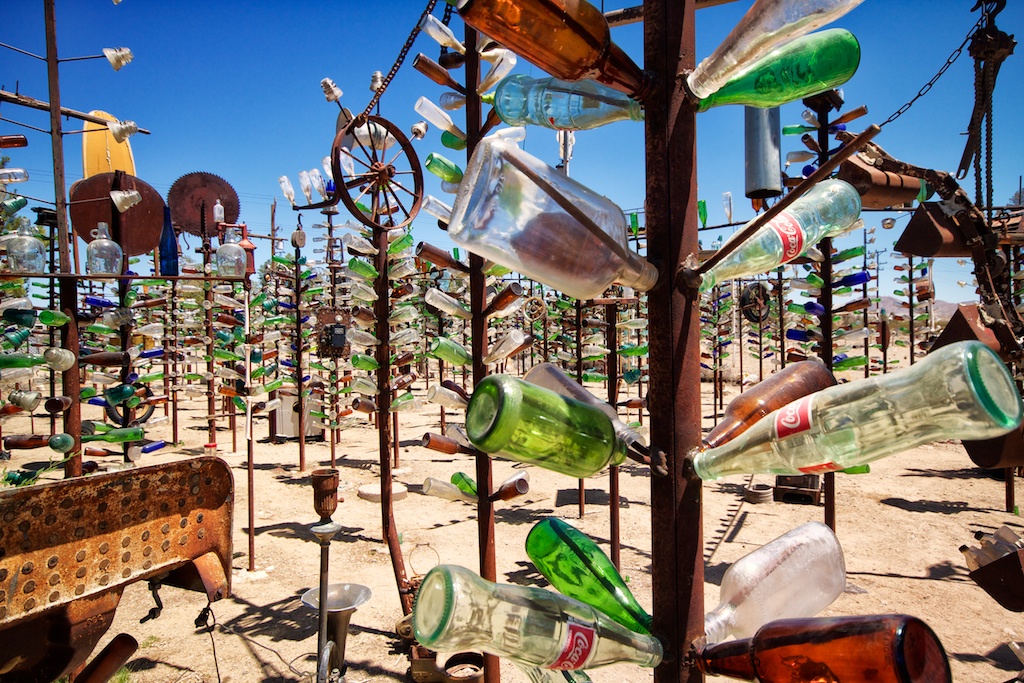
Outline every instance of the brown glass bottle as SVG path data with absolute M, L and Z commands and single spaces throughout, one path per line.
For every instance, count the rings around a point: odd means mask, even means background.
M 517 282 L 513 282 L 501 291 L 494 295 L 484 312 L 485 315 L 490 315 L 496 312 L 504 309 L 523 296 L 524 290 L 521 284 Z
M 155 299 L 150 299 L 138 301 L 132 304 L 131 308 L 135 309 L 144 308 L 148 309 L 160 307 L 166 305 L 168 299 L 164 298 L 159 298 Z
M 132 363 L 132 358 L 130 354 L 126 352 L 98 352 L 80 356 L 79 363 L 83 365 L 90 365 L 106 367 L 127 367 Z
M 807 360 L 788 365 L 738 396 L 726 406 L 722 421 L 705 436 L 702 443 L 705 448 L 717 447 L 729 441 L 745 431 L 763 417 L 797 399 L 836 384 L 836 380 L 823 363 Z
M 6 450 L 23 449 L 31 449 L 48 447 L 48 443 L 49 437 L 41 435 L 11 435 L 3 438 L 3 447 Z
M 461 386 L 451 380 L 445 380 L 441 382 L 441 386 L 454 392 L 468 402 L 470 399 L 470 394 Z
M 56 414 L 61 413 L 69 409 L 72 403 L 72 398 L 65 396 L 55 396 L 46 399 L 44 403 L 44 410 L 48 413 Z
M 529 492 L 529 481 L 524 470 L 511 477 L 501 484 L 497 490 L 489 496 L 489 500 L 493 501 L 508 501 Z
M 391 390 L 395 392 L 402 391 L 412 384 L 418 377 L 417 373 L 413 372 L 410 372 L 394 378 L 391 380 L 390 385 Z
M 398 367 L 409 365 L 415 358 L 415 353 L 411 351 L 407 351 L 398 355 L 392 360 L 391 365 Z
M 638 397 L 634 397 L 623 401 L 619 401 L 616 405 L 621 408 L 632 409 L 640 409 L 648 407 L 646 399 Z
M 353 400 L 351 406 L 353 410 L 365 413 L 371 413 L 376 412 L 377 407 L 375 402 L 365 397 L 358 397 Z
M 0 421 L 22 412 L 24 411 L 23 407 L 10 403 L 0 407 Z
M 919 619 L 904 615 L 862 616 L 781 620 L 764 625 L 752 638 L 726 642 L 704 648 L 696 657 L 697 668 L 704 673 L 766 683 L 809 683 L 857 681 L 871 681 L 875 683 L 942 683 L 951 681 L 951 673 L 944 649 L 933 631 Z
M 469 272 L 469 267 L 458 261 L 448 252 L 426 242 L 419 242 L 415 250 L 416 256 L 421 259 L 443 268 L 460 272 Z
M 556 78 L 573 81 L 590 78 L 606 84 L 641 101 L 650 89 L 651 79 L 611 39 L 608 22 L 598 8 L 582 0 L 459 0 L 456 6 L 465 23 L 491 37 Z
M 243 321 L 232 315 L 225 313 L 218 313 L 213 316 L 213 322 L 221 324 L 236 327 L 240 327 L 244 325 Z
M 442 86 L 447 87 L 464 95 L 466 94 L 465 88 L 454 79 L 447 69 L 425 55 L 421 53 L 414 58 L 413 67 L 436 83 Z
M 366 307 L 356 306 L 351 309 L 351 316 L 355 319 L 368 324 L 375 323 L 376 319 L 371 309 Z
M 429 432 L 424 434 L 421 440 L 421 446 L 436 451 L 447 454 L 453 454 L 462 453 L 473 454 L 477 452 L 463 446 L 453 439 L 436 433 Z

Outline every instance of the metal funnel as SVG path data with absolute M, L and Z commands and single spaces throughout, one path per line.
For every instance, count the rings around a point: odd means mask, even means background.
M 343 675 L 345 668 L 344 658 L 347 634 L 351 617 L 357 608 L 369 600 L 372 595 L 370 588 L 359 584 L 346 584 L 330 584 L 327 589 L 327 631 L 330 640 L 334 641 L 335 646 L 331 655 L 331 668 L 339 670 Z M 320 606 L 319 587 L 308 589 L 301 597 L 302 603 L 318 612 Z

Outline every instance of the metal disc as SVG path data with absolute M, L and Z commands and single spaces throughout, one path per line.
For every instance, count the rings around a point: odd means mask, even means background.
M 168 206 L 170 207 L 172 222 L 178 232 L 182 231 L 201 236 L 202 232 L 202 216 L 205 205 L 206 224 L 210 234 L 214 234 L 213 208 L 219 198 L 225 210 L 225 222 L 234 224 L 238 220 L 240 209 L 238 195 L 232 186 L 224 179 L 214 174 L 205 172 L 194 172 L 185 175 L 176 180 L 168 192 Z

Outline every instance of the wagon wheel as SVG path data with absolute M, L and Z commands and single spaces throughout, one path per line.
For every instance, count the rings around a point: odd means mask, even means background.
M 124 410 L 132 413 L 130 422 L 135 422 L 141 424 L 146 422 L 152 415 L 155 410 L 155 405 L 149 404 L 133 408 L 128 408 L 123 405 L 117 406 L 107 405 L 103 408 L 107 416 L 115 425 L 119 425 L 123 424 Z M 150 387 L 146 386 L 144 390 L 144 394 L 146 398 L 151 398 L 154 394 Z
M 331 151 L 332 167 L 336 188 L 335 192 L 354 217 L 367 226 L 389 230 L 401 228 L 411 223 L 419 211 L 423 194 L 423 177 L 419 160 L 409 140 L 397 126 L 382 117 L 374 116 L 358 116 L 337 134 Z M 350 150 L 342 144 L 347 135 L 353 146 Z
M 741 305 L 741 311 L 744 317 L 752 323 L 759 324 L 765 322 L 768 318 L 770 314 L 770 306 L 769 308 L 770 295 L 767 289 L 763 283 L 759 282 L 745 286 L 742 291 L 740 299 Z

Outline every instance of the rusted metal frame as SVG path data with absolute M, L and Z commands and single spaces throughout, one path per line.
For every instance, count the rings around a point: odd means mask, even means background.
M 653 630 L 667 647 L 667 658 L 654 671 L 654 683 L 682 683 L 703 678 L 684 655 L 690 643 L 702 638 L 704 614 L 704 577 L 702 515 L 702 485 L 684 456 L 700 443 L 699 307 L 695 290 L 682 287 L 678 269 L 688 254 L 697 252 L 697 215 L 695 110 L 675 74 L 695 66 L 694 12 L 696 0 L 650 0 L 644 4 L 644 65 L 654 76 L 654 86 L 645 103 L 646 222 L 649 254 L 661 256 L 661 279 L 648 295 L 650 315 L 648 404 L 651 418 L 651 441 L 665 450 L 670 476 L 651 478 Z
M 618 401 L 618 386 L 619 374 L 617 349 L 618 345 L 616 322 L 617 314 L 617 307 L 615 302 L 605 304 L 605 320 L 609 323 L 606 329 L 606 345 L 610 352 L 607 357 L 606 366 L 608 404 L 616 408 Z M 617 569 L 621 569 L 620 556 L 620 541 L 619 470 L 618 466 L 612 466 L 609 471 L 609 492 L 610 558 Z
M 295 263 L 294 274 L 294 291 L 296 311 L 295 336 L 296 350 L 295 354 L 296 402 L 298 413 L 298 444 L 299 466 L 300 471 L 305 471 L 306 467 L 305 448 L 306 444 L 305 439 L 306 424 L 305 413 L 305 398 L 303 394 L 303 376 L 302 365 L 303 355 L 302 312 L 300 308 L 302 284 L 301 246 L 295 246 L 294 259 Z
M 486 454 L 477 454 L 475 461 L 475 470 L 478 493 L 477 517 L 478 525 L 478 548 L 481 577 L 494 582 L 497 577 L 495 550 L 495 522 L 494 505 L 490 499 L 493 489 L 491 460 Z M 488 347 L 487 332 L 485 277 L 483 272 L 484 258 L 470 252 L 470 306 L 472 313 L 471 323 L 472 379 L 474 387 L 487 376 L 487 366 L 482 362 Z M 482 104 L 476 91 L 480 78 L 480 60 L 477 52 L 478 34 L 472 27 L 465 25 L 464 44 L 466 48 L 465 70 L 466 106 L 467 162 L 472 155 L 481 138 L 482 116 Z M 500 683 L 500 660 L 494 655 L 484 654 L 484 683 Z
M 45 102 L 17 93 L 0 90 L 0 102 L 7 102 L 17 105 L 44 111 L 49 111 L 56 104 L 60 116 L 69 117 L 102 125 L 106 125 L 110 121 L 90 114 L 59 106 L 59 96 L 55 103 L 52 91 L 50 96 L 51 102 Z M 138 133 L 149 135 L 150 130 L 139 127 Z M 60 129 L 52 129 L 52 123 L 50 133 Z
M 383 540 L 387 544 L 397 585 L 403 615 L 411 613 L 413 601 L 413 590 L 408 578 L 394 517 L 392 486 L 393 480 L 391 460 L 391 423 L 389 416 L 392 399 L 390 384 L 390 329 L 388 321 L 390 310 L 390 288 L 387 274 L 388 256 L 388 232 L 381 227 L 373 228 L 374 244 L 378 251 L 374 258 L 375 266 L 379 274 L 375 282 L 375 292 L 378 298 L 374 303 L 374 312 L 377 319 L 375 330 L 376 336 L 380 343 L 376 346 L 376 359 L 379 366 L 376 373 L 378 387 L 376 421 L 378 436 Z
M 584 382 L 583 375 L 582 339 L 583 329 L 583 309 L 582 302 L 577 299 L 574 306 L 576 357 L 575 361 L 576 379 L 578 383 L 582 386 Z M 585 514 L 585 480 L 581 478 L 578 481 L 578 510 L 579 518 L 582 519 Z

